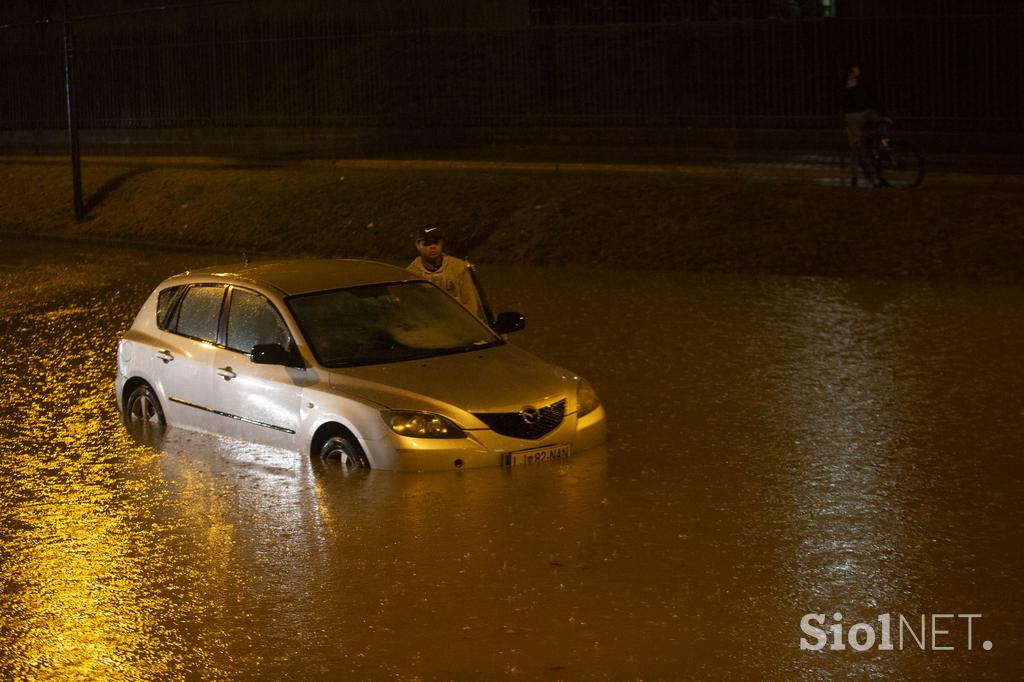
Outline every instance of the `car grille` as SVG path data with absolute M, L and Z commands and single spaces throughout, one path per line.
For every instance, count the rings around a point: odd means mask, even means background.
M 510 437 L 529 439 L 538 439 L 549 433 L 561 424 L 565 413 L 565 403 L 564 399 L 550 405 L 537 409 L 538 417 L 536 423 L 529 423 L 523 419 L 522 412 L 496 413 L 474 413 L 477 417 L 497 433 Z

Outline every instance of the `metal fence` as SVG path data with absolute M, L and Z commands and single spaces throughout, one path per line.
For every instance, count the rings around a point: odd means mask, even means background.
M 923 131 L 1024 131 L 1024 16 L 708 21 L 572 26 L 360 32 L 334 17 L 264 18 L 192 9 L 160 15 L 77 20 L 77 80 L 83 129 L 234 127 L 597 126 L 747 128 L 835 128 L 841 63 L 857 58 L 874 77 L 886 107 L 908 125 Z M 61 26 L 42 24 L 0 29 L 0 129 L 47 130 L 65 126 Z

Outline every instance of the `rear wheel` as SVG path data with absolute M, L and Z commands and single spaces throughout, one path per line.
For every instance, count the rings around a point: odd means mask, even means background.
M 165 425 L 165 419 L 162 409 L 155 394 L 150 386 L 142 384 L 131 391 L 125 403 L 125 415 L 128 422 L 132 424 L 143 425 Z
M 925 174 L 924 161 L 920 154 L 910 143 L 900 140 L 891 140 L 886 144 L 879 142 L 876 152 L 876 170 L 878 179 L 882 185 L 894 188 L 914 188 L 921 184 Z
M 328 438 L 320 450 L 319 455 L 320 459 L 326 462 L 336 461 L 345 469 L 369 469 L 370 467 L 368 459 L 359 444 L 352 437 L 345 435 L 337 435 Z

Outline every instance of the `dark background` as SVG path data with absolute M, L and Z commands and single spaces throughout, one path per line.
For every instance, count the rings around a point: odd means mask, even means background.
M 307 145 L 340 146 L 344 132 L 375 130 L 378 137 L 424 143 L 536 140 L 591 143 L 636 142 L 665 145 L 812 147 L 841 125 L 837 103 L 842 65 L 859 60 L 903 130 L 930 134 L 929 149 L 951 151 L 1017 148 L 1024 127 L 1024 8 L 1013 0 L 550 0 L 362 3 L 239 1 L 182 2 L 155 7 L 151 0 L 69 0 L 67 10 L 77 40 L 75 72 L 85 146 L 160 140 L 265 139 L 301 133 Z M 64 97 L 63 2 L 15 0 L 0 8 L 0 90 L 0 148 L 59 146 L 67 115 Z

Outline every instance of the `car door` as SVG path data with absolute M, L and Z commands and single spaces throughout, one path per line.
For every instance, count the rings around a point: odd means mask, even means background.
M 252 363 L 250 356 L 253 346 L 261 344 L 277 344 L 286 349 L 294 346 L 293 337 L 276 308 L 266 297 L 245 288 L 231 287 L 228 297 L 224 347 L 216 353 L 214 385 L 214 398 L 223 423 L 223 433 L 249 441 L 290 448 L 295 446 L 303 386 L 307 384 L 307 369 Z
M 165 401 L 165 414 L 170 424 L 208 431 L 217 431 L 214 418 L 212 390 L 222 307 L 226 286 L 215 285 L 193 285 L 184 291 L 160 337 L 160 342 L 154 350 L 157 358 L 161 361 L 160 382 Z

